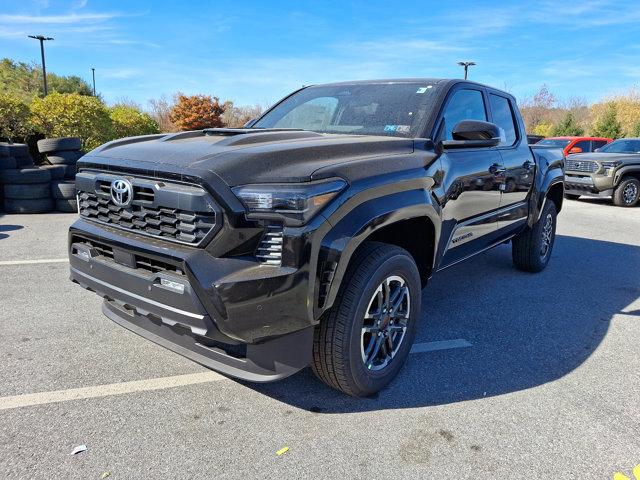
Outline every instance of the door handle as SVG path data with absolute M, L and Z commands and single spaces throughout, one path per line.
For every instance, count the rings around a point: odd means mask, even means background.
M 489 171 L 491 173 L 494 175 L 500 175 L 505 173 L 507 169 L 499 164 L 494 164 L 490 166 Z

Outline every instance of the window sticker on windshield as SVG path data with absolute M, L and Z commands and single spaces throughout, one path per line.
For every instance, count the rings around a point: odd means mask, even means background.
M 430 85 L 426 87 L 421 87 L 415 92 L 418 94 L 422 94 L 424 93 L 429 89 L 433 87 Z
M 385 125 L 384 130 L 384 132 L 390 132 L 407 133 L 411 130 L 409 125 Z

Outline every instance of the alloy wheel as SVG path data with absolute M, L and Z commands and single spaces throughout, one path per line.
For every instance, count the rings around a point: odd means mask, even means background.
M 540 253 L 541 258 L 544 258 L 549 252 L 552 240 L 553 232 L 553 217 L 549 212 L 545 218 L 545 219 L 542 231 L 542 243 Z
M 361 338 L 361 351 L 362 359 L 367 369 L 372 370 L 381 370 L 388 366 L 398 351 L 404 339 L 409 319 L 410 305 L 411 300 L 409 290 L 404 279 L 398 276 L 389 276 L 377 287 L 368 304 L 363 324 Z

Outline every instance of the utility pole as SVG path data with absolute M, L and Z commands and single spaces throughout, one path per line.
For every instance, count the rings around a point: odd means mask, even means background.
M 93 86 L 93 95 L 96 96 L 95 79 L 95 68 L 91 68 L 92 72 Z
M 44 86 L 44 95 L 46 96 L 48 93 L 48 89 L 46 71 L 45 59 L 44 46 L 44 41 L 49 41 L 54 39 L 50 37 L 45 37 L 41 35 L 34 36 L 30 35 L 27 37 L 39 40 L 40 44 L 42 61 L 42 67 Z
M 466 80 L 468 76 L 468 67 L 476 65 L 476 63 L 472 61 L 462 61 L 457 63 L 464 68 L 464 79 Z

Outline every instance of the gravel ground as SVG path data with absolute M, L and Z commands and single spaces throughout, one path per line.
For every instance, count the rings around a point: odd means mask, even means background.
M 640 461 L 640 355 L 640 208 L 624 209 L 595 201 L 567 201 L 559 218 L 558 237 L 549 268 L 536 276 L 512 269 L 509 245 L 504 245 L 439 274 L 423 292 L 424 311 L 417 342 L 464 339 L 472 346 L 413 354 L 397 379 L 374 399 L 351 399 L 327 388 L 306 371 L 278 383 L 255 385 L 224 378 L 118 327 L 100 314 L 100 299 L 69 282 L 66 263 L 6 264 L 13 261 L 62 259 L 66 254 L 66 230 L 75 215 L 0 216 L 0 357 L 0 469 L 6 478 L 100 478 L 107 471 L 111 478 L 475 478 L 582 479 L 611 478 L 616 470 L 629 474 Z M 68 397 L 85 386 L 76 400 L 56 402 L 56 395 Z M 74 446 L 87 445 L 87 451 L 71 456 Z M 24 404 L 36 392 L 37 406 Z M 286 446 L 290 449 L 279 457 L 275 452 Z

